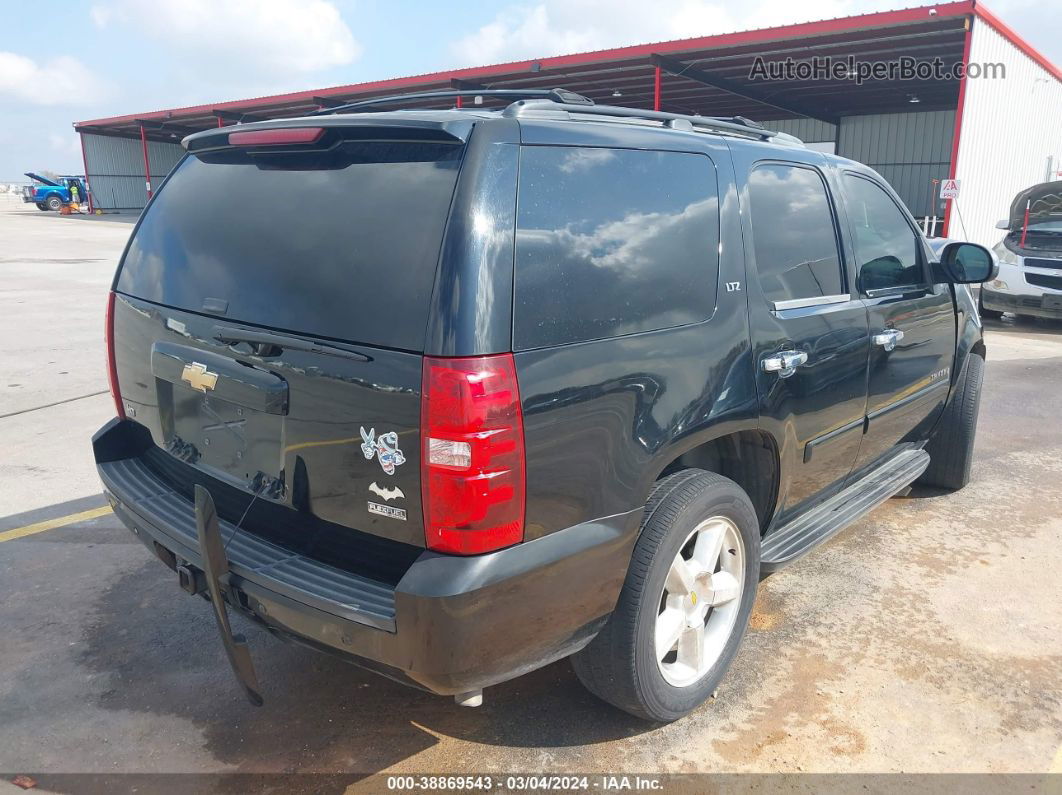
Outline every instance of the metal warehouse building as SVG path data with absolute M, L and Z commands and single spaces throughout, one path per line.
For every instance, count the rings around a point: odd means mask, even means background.
M 1032 184 L 1062 177 L 1062 73 L 977 1 L 952 3 L 800 24 L 458 70 L 272 96 L 77 122 L 92 201 L 100 209 L 139 210 L 184 152 L 178 141 L 188 134 L 216 126 L 303 115 L 317 109 L 390 94 L 459 88 L 467 90 L 564 87 L 601 103 L 716 116 L 743 116 L 800 137 L 810 146 L 858 160 L 875 168 L 892 184 L 916 217 L 944 216 L 943 232 L 992 246 L 998 239 L 994 223 L 1005 216 L 1013 194 Z M 857 82 L 858 64 L 847 74 L 837 63 L 850 58 L 860 62 L 929 62 L 938 57 L 947 72 L 904 79 L 895 74 Z M 961 193 L 955 202 L 940 201 L 937 180 L 959 179 Z M 783 67 L 789 58 L 797 70 L 792 79 L 763 80 L 763 71 Z M 825 65 L 827 56 L 835 68 L 828 74 L 805 73 L 814 63 Z M 954 75 L 949 68 L 959 62 L 973 65 L 970 74 Z

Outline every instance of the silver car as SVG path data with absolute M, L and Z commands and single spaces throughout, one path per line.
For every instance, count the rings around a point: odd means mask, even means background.
M 999 262 L 999 276 L 982 286 L 980 293 L 981 315 L 998 319 L 1005 311 L 1017 315 L 1062 319 L 1062 181 L 1054 181 L 1033 186 L 1019 193 L 1012 202 L 1009 217 L 996 225 L 1007 233 L 992 250 Z

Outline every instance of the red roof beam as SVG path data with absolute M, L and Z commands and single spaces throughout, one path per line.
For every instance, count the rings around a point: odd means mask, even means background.
M 991 12 L 981 3 L 975 1 L 973 11 L 975 15 L 993 28 L 1021 51 L 1051 74 L 1057 80 L 1062 81 L 1062 71 L 1037 50 Z
M 423 89 L 425 85 L 436 82 L 446 84 L 450 79 L 479 80 L 521 72 L 554 69 L 613 60 L 645 58 L 655 53 L 676 54 L 698 49 L 712 49 L 865 29 L 923 22 L 929 18 L 929 8 L 919 7 L 762 29 L 625 47 L 577 54 L 475 67 L 357 84 L 242 100 L 77 122 L 74 127 L 125 122 L 140 118 L 153 118 L 215 110 L 250 111 L 264 106 L 301 101 L 311 103 L 314 96 L 331 97 L 377 91 L 395 92 L 407 88 Z M 975 4 L 971 0 L 933 5 L 936 19 L 973 14 Z

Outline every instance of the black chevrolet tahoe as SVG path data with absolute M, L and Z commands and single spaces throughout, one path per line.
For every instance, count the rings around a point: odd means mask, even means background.
M 601 699 L 644 719 L 669 722 L 691 711 L 713 692 L 737 654 L 762 574 L 782 568 L 914 482 L 959 490 L 969 477 L 986 347 L 969 283 L 992 279 L 995 261 L 983 247 L 953 242 L 934 255 L 890 185 L 865 165 L 818 152 L 750 121 L 608 107 L 556 90 L 480 93 L 480 105 L 440 110 L 460 91 L 420 97 L 421 108 L 389 109 L 378 100 L 312 115 L 205 131 L 185 138 L 187 153 L 144 211 L 121 258 L 108 305 L 109 374 L 117 415 L 93 437 L 95 460 L 113 511 L 190 592 L 208 598 L 235 675 L 253 702 L 262 700 L 247 642 L 228 621 L 231 611 L 284 638 L 338 655 L 400 681 L 476 706 L 485 688 L 569 656 L 580 680 Z

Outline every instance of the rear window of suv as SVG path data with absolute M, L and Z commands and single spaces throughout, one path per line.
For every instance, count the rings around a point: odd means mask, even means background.
M 172 307 L 295 332 L 414 351 L 422 350 L 428 309 L 441 244 L 459 168 L 462 147 L 434 142 L 346 142 L 326 152 L 258 156 L 235 150 L 189 156 L 177 167 L 145 214 L 123 260 L 117 284 L 118 291 Z
M 517 220 L 514 310 L 514 347 L 519 350 L 609 337 L 694 323 L 707 319 L 715 309 L 718 272 L 719 218 L 717 180 L 714 165 L 707 156 L 693 153 L 572 147 L 530 146 L 522 148 Z

